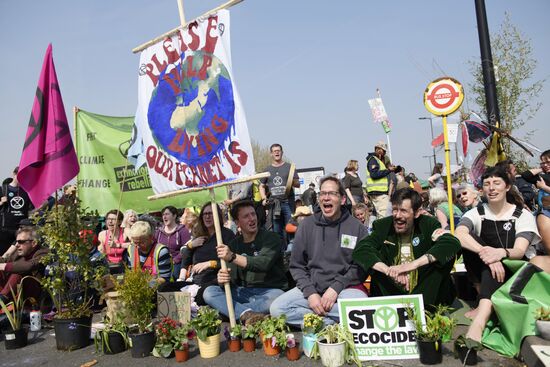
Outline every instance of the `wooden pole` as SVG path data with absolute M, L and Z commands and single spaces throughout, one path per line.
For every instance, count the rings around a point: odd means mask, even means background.
M 163 34 L 148 41 L 132 49 L 132 53 L 137 53 L 142 51 L 148 47 L 164 39 L 173 35 L 179 31 L 179 30 L 184 29 L 190 24 L 202 18 L 206 18 L 220 10 L 228 8 L 237 4 L 244 0 L 231 0 L 205 13 L 198 17 L 197 17 L 190 21 L 185 23 L 184 25 L 180 25 Z
M 180 19 L 180 23 L 181 27 L 184 27 L 186 23 L 185 20 L 184 9 L 183 4 L 183 0 L 177 0 L 179 17 Z
M 452 193 L 451 171 L 450 162 L 450 153 L 448 137 L 447 126 L 447 117 L 445 114 L 442 119 L 443 121 L 444 144 L 445 150 L 446 174 L 447 190 L 448 197 L 449 215 L 450 231 L 454 236 L 454 219 Z
M 222 236 L 221 231 L 221 224 L 219 220 L 218 207 L 215 200 L 215 193 L 213 188 L 209 188 L 210 195 L 211 201 L 211 205 L 214 222 L 217 244 L 218 246 L 223 244 Z M 224 284 L 224 289 L 226 297 L 227 306 L 230 322 L 230 326 L 233 327 L 236 325 L 236 321 L 232 298 L 230 283 L 229 282 Z M 227 266 L 226 262 L 222 259 L 220 259 L 221 267 L 222 270 L 227 270 Z

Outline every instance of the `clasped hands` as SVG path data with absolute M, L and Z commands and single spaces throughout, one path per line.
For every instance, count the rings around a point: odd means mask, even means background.
M 309 306 L 317 315 L 324 316 L 330 311 L 336 302 L 338 297 L 338 294 L 333 288 L 329 287 L 324 293 L 321 297 L 318 293 L 311 294 L 308 298 L 308 302 Z
M 389 277 L 396 283 L 400 285 L 408 291 L 410 290 L 410 280 L 409 273 L 417 268 L 412 262 L 410 263 L 406 263 L 398 265 L 390 266 L 385 274 Z
M 490 268 L 492 276 L 495 279 L 499 282 L 503 282 L 505 278 L 505 270 L 503 265 L 501 261 L 506 256 L 506 252 L 501 248 L 496 248 L 488 246 L 483 246 L 478 254 L 481 260 Z

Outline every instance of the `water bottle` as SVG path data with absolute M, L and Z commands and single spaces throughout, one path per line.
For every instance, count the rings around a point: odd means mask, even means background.
M 33 309 L 30 313 L 30 331 L 40 331 L 41 329 L 41 324 L 42 314 L 39 308 L 37 307 L 33 307 Z

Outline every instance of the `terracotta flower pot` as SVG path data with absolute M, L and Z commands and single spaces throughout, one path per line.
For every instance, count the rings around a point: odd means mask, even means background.
M 188 360 L 189 358 L 189 348 L 187 344 L 183 350 L 175 350 L 175 358 L 176 362 L 184 362 Z
M 279 355 L 281 352 L 281 348 L 278 346 L 273 347 L 271 339 L 262 339 L 264 354 L 268 356 L 272 356 Z
M 248 338 L 250 339 L 243 339 L 243 348 L 245 352 L 254 352 L 256 348 L 256 339 Z
M 241 339 L 239 338 L 234 338 L 236 339 L 230 338 L 231 339 L 227 340 L 228 348 L 230 352 L 237 352 L 241 350 Z
M 301 354 L 301 353 L 297 344 L 295 347 L 289 348 L 286 349 L 286 356 L 289 361 L 294 361 L 299 359 Z

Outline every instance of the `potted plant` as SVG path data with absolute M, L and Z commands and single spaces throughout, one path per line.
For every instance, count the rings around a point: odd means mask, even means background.
M 450 312 L 448 307 L 439 305 L 434 312 L 425 311 L 426 322 L 424 326 L 420 317 L 416 315 L 413 308 L 408 308 L 407 311 L 408 316 L 416 332 L 417 343 L 419 352 L 420 362 L 424 364 L 437 364 L 442 362 L 442 340 L 445 334 L 451 334 L 456 322 L 444 314 Z
M 90 252 L 94 245 L 92 236 L 82 235 L 82 231 L 96 224 L 89 218 L 97 218 L 97 213 L 81 208 L 79 200 L 71 200 L 62 205 L 57 205 L 51 210 L 36 214 L 33 219 L 44 224 L 38 228 L 38 234 L 51 251 L 40 260 L 46 267 L 46 274 L 40 281 L 43 289 L 48 290 L 56 310 L 54 324 L 57 350 L 72 350 L 81 348 L 89 344 L 91 335 L 91 306 L 93 302 L 94 291 L 98 289 L 99 281 L 105 270 L 103 267 L 94 266 L 89 256 Z
M 218 356 L 220 352 L 220 335 L 221 321 L 218 311 L 208 306 L 202 306 L 198 308 L 197 316 L 190 322 L 196 332 L 198 339 L 199 351 L 202 358 L 212 358 Z
M 106 354 L 115 354 L 120 353 L 128 349 L 129 342 L 127 333 L 129 329 L 118 312 L 112 320 L 107 315 L 104 319 L 105 328 L 96 331 L 94 338 L 94 342 L 97 353 L 98 352 Z
M 312 313 L 306 313 L 303 318 L 302 329 L 303 334 L 302 337 L 302 345 L 304 353 L 307 357 L 311 357 L 311 352 L 317 340 L 316 335 L 323 327 L 324 323 L 322 317 L 316 314 Z
M 175 337 L 175 333 L 178 326 L 178 322 L 168 317 L 164 317 L 158 323 L 155 328 L 156 342 L 153 351 L 153 355 L 156 357 L 162 357 L 167 358 L 171 356 L 174 351 Z
M 131 320 L 134 324 L 129 331 L 129 337 L 132 357 L 137 358 L 141 358 L 150 355 L 155 345 L 155 333 L 152 327 L 152 312 L 155 306 L 153 301 L 156 294 L 156 283 L 149 272 L 138 269 L 125 269 L 124 282 L 116 286 L 123 304 L 123 310 L 126 319 Z
M 360 367 L 361 365 L 355 346 L 351 332 L 339 324 L 334 324 L 324 327 L 317 335 L 317 341 L 312 350 L 312 358 L 316 359 L 320 357 L 322 364 L 326 367 L 337 367 L 341 366 L 345 363 L 354 363 Z
M 477 351 L 479 351 L 483 348 L 482 344 L 469 338 L 467 338 L 463 335 L 461 335 L 454 341 L 454 349 L 453 351 L 455 358 L 459 358 L 463 365 L 477 365 Z
M 227 342 L 229 351 L 232 352 L 236 352 L 240 351 L 241 347 L 241 343 L 242 327 L 240 324 L 236 324 L 236 325 L 230 328 L 226 326 L 224 329 L 224 335 Z
M 190 326 L 190 324 L 183 324 L 174 331 L 173 338 L 174 344 L 173 346 L 175 354 L 175 358 L 177 362 L 186 362 L 189 358 L 189 340 L 194 337 L 194 332 Z
M 258 324 L 250 324 L 245 326 L 243 329 L 243 348 L 245 352 L 251 352 L 255 351 L 256 347 L 257 327 Z
M 280 354 L 282 346 L 286 345 L 286 333 L 290 330 L 286 324 L 286 318 L 285 314 L 280 316 L 276 317 L 269 316 L 262 320 L 259 325 L 260 335 L 264 350 L 264 353 L 269 356 L 272 356 Z
M 286 334 L 286 339 L 285 352 L 286 356 L 289 361 L 294 361 L 299 359 L 300 357 L 300 352 L 298 343 L 295 338 L 294 334 L 288 333 L 290 334 Z
M 23 294 L 23 281 L 27 278 L 35 279 L 30 276 L 24 276 L 17 285 L 16 290 L 11 289 L 12 301 L 5 304 L 0 297 L 0 306 L 8 321 L 11 328 L 5 335 L 5 349 L 14 349 L 21 348 L 27 345 L 28 341 L 28 330 L 22 327 L 22 320 L 25 303 L 28 302 L 35 303 L 34 298 L 24 299 Z
M 535 314 L 536 326 L 538 333 L 543 339 L 550 340 L 550 308 L 541 307 L 536 310 Z

